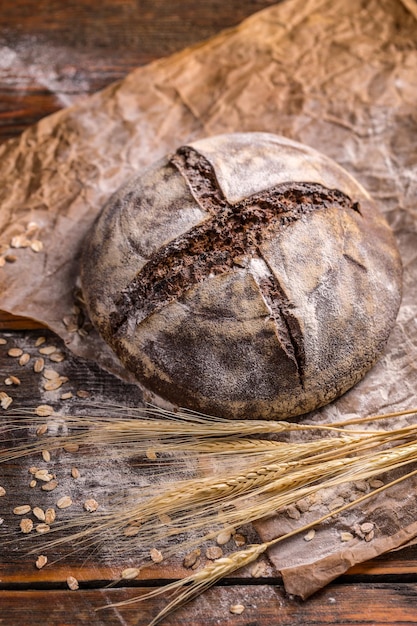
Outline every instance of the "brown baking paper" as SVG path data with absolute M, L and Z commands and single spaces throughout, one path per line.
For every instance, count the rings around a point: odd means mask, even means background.
M 366 415 L 415 405 L 417 350 L 417 217 L 416 213 L 417 177 L 416 135 L 417 131 L 417 4 L 412 0 L 330 0 L 289 0 L 255 15 L 236 28 L 195 47 L 132 72 L 124 80 L 70 108 L 46 118 L 0 148 L 0 229 L 3 258 L 12 252 L 17 260 L 0 268 L 1 309 L 41 321 L 62 337 L 71 350 L 121 374 L 119 364 L 95 332 L 74 332 L 80 322 L 73 309 L 77 284 L 79 251 L 86 232 L 106 199 L 122 182 L 154 160 L 190 140 L 223 132 L 262 131 L 275 132 L 305 143 L 327 154 L 353 174 L 374 196 L 397 235 L 404 266 L 404 296 L 399 316 L 384 357 L 359 385 L 339 400 L 312 416 L 317 422 L 339 420 L 354 414 Z M 270 551 L 272 562 L 282 571 L 288 591 L 305 597 L 357 563 L 405 543 L 417 534 L 416 481 L 410 481 L 320 527 L 310 543 L 299 537 Z M 337 497 L 346 501 L 370 486 L 351 485 L 303 504 L 300 521 L 285 514 L 257 524 L 261 538 L 268 539 L 329 510 Z M 342 543 L 339 534 L 365 522 L 374 522 L 374 538 L 368 541 L 356 533 L 350 542 Z M 35 252 L 29 247 L 7 249 L 16 235 L 43 243 L 43 250 Z

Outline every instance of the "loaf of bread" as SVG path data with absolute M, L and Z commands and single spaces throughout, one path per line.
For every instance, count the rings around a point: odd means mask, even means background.
M 287 418 L 305 413 L 333 400 L 359 381 L 381 355 L 396 317 L 401 297 L 401 264 L 393 235 L 368 193 L 341 167 L 315 150 L 284 138 L 266 133 L 220 135 L 187 144 L 147 169 L 117 192 L 107 203 L 88 236 L 82 259 L 82 288 L 91 320 L 125 365 L 146 387 L 179 406 L 230 418 Z

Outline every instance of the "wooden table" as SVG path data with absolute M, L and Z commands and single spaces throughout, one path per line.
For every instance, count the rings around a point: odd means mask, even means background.
M 125 75 L 132 68 L 173 52 L 237 23 L 252 13 L 273 4 L 272 0 L 209 0 L 199 3 L 187 0 L 116 0 L 59 2 L 55 0 L 2 0 L 0 22 L 0 142 L 19 135 L 28 125 Z M 270 624 L 417 624 L 417 548 L 410 547 L 356 567 L 306 602 L 286 596 L 278 574 L 266 559 L 262 577 L 253 577 L 250 570 L 236 574 L 165 620 L 164 624 L 241 624 L 258 626 Z M 188 572 L 178 563 L 148 565 L 138 578 L 110 588 L 105 587 L 118 579 L 123 568 L 135 564 L 134 555 L 116 556 L 110 550 L 84 554 L 74 553 L 41 570 L 35 567 L 36 554 L 27 555 L 27 544 L 8 542 L 0 546 L 0 624 L 22 626 L 52 626 L 133 624 L 146 625 L 166 603 L 164 598 L 149 600 L 140 604 L 96 613 L 94 609 L 104 604 L 130 598 Z M 100 371 L 98 367 L 69 355 L 58 339 L 32 322 L 0 313 L 0 336 L 8 341 L 0 347 L 0 389 L 12 394 L 16 408 L 45 403 L 45 393 L 32 366 L 38 352 L 37 338 L 44 335 L 48 345 L 53 344 L 62 349 L 66 359 L 54 366 L 68 378 L 64 391 L 71 391 L 76 401 L 78 392 L 87 390 L 92 400 L 122 401 L 128 395 L 133 401 L 137 390 Z M 4 527 L 16 529 L 18 524 L 12 510 L 29 496 L 27 467 L 35 461 L 23 460 L 0 468 L 0 486 L 6 487 L 6 495 L 0 499 L 0 514 Z M 8 348 L 17 346 L 32 357 L 27 365 L 19 365 L 18 359 L 7 356 Z M 80 590 L 69 591 L 66 580 L 70 574 L 79 580 Z M 242 615 L 230 614 L 229 607 L 241 603 L 246 607 Z M 6 386 L 4 380 L 11 375 L 18 376 L 21 385 Z M 63 468 L 73 466 L 74 458 L 60 458 Z M 58 548 L 49 555 L 50 560 L 59 559 L 62 551 Z

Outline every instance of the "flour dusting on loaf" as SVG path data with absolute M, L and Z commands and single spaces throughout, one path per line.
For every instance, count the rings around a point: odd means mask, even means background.
M 382 353 L 398 311 L 401 294 L 401 265 L 393 234 L 367 192 L 337 164 L 307 146 L 265 132 L 217 136 L 190 143 L 148 168 L 110 198 L 87 237 L 82 260 L 82 286 L 90 318 L 124 364 L 145 386 L 177 405 L 228 418 L 290 418 L 331 402 L 361 379 Z

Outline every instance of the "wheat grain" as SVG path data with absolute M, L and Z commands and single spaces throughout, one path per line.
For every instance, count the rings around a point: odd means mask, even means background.
M 68 588 L 71 590 L 77 590 L 79 589 L 79 585 L 78 581 L 75 577 L 71 576 L 68 576 L 66 580 Z
M 75 532 L 72 536 L 51 541 L 49 546 L 76 539 L 80 547 L 108 533 L 119 531 L 127 536 L 132 528 L 144 547 L 152 548 L 156 541 L 190 530 L 202 530 L 205 534 L 193 543 L 215 538 L 220 532 L 211 528 L 220 523 L 225 524 L 224 534 L 229 537 L 233 528 L 287 507 L 309 508 L 310 499 L 320 488 L 332 488 L 347 482 L 364 485 L 364 495 L 352 502 L 337 499 L 330 502 L 328 514 L 314 521 L 315 525 L 393 485 L 376 483 L 374 491 L 370 492 L 369 487 L 379 473 L 404 466 L 417 460 L 417 426 L 413 425 L 394 430 L 340 432 L 340 428 L 296 425 L 283 422 L 233 422 L 196 414 L 181 413 L 177 415 L 152 408 L 127 419 L 125 409 L 116 409 L 110 417 L 62 418 L 59 422 L 77 430 L 75 434 L 64 437 L 47 437 L 47 450 L 89 443 L 104 445 L 110 443 L 135 444 L 135 453 L 150 451 L 159 459 L 159 453 L 176 451 L 178 463 L 186 450 L 194 458 L 219 461 L 218 474 L 187 480 L 174 481 L 163 486 L 160 495 L 152 495 L 152 487 L 141 491 L 140 500 L 132 505 L 126 500 L 121 508 L 98 516 L 90 528 Z M 179 603 L 186 601 L 229 573 L 254 560 L 269 547 L 297 532 L 307 532 L 306 539 L 314 537 L 312 523 L 281 538 L 224 557 L 168 588 L 180 593 L 152 623 L 156 623 Z M 286 434 L 296 430 L 321 437 L 300 443 L 277 442 L 256 438 L 265 434 Z M 12 459 L 35 450 L 45 449 L 45 440 L 21 446 L 2 455 L 1 460 Z M 375 535 L 372 522 L 365 522 L 360 532 L 364 541 L 371 541 Z M 35 468 L 34 475 L 49 485 L 54 477 L 46 471 Z M 24 428 L 29 418 L 23 415 L 22 422 L 15 416 L 7 423 Z M 86 515 L 71 522 L 72 527 L 86 524 Z M 176 546 L 163 552 L 168 556 L 178 550 Z M 199 558 L 198 554 L 189 567 L 194 567 Z M 46 511 L 44 527 L 49 531 Z M 185 541 L 182 546 L 194 545 Z M 35 528 L 40 533 L 41 524 Z
M 46 565 L 48 560 L 46 555 L 40 555 L 37 559 L 35 564 L 37 568 L 37 569 L 41 569 Z
M 20 523 L 20 528 L 22 533 L 27 534 L 31 532 L 33 528 L 33 521 L 29 518 L 23 518 Z
M 196 574 L 167 585 L 163 588 L 155 590 L 138 598 L 134 598 L 101 608 L 110 608 L 114 606 L 122 606 L 148 599 L 166 591 L 179 592 L 150 623 L 149 626 L 154 626 L 170 613 L 195 597 L 224 577 L 230 574 L 254 561 L 269 548 L 282 542 L 297 534 L 312 530 L 315 526 L 353 506 L 357 506 L 376 493 L 372 492 L 362 496 L 333 512 L 329 513 L 310 523 L 274 539 L 255 546 L 251 546 L 246 550 L 233 553 L 207 566 Z M 413 471 L 379 488 L 378 492 L 394 486 L 407 479 L 417 474 L 417 470 Z

